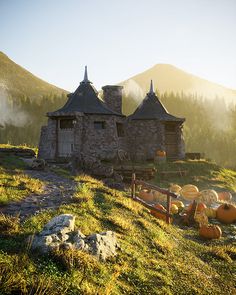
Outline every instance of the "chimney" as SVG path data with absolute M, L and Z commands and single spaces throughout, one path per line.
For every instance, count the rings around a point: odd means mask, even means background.
M 111 85 L 107 85 L 102 87 L 103 93 L 103 99 L 106 104 L 108 107 L 110 109 L 118 113 L 121 113 L 122 115 L 122 92 L 123 86 Z

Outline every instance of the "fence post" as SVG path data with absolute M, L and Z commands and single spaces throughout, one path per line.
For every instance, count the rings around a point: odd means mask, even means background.
M 132 177 L 131 188 L 131 197 L 134 198 L 135 198 L 135 189 L 136 191 L 135 184 L 135 180 L 136 178 L 135 173 L 132 173 Z
M 170 212 L 171 206 L 171 196 L 167 195 L 167 210 L 168 214 L 172 213 Z M 166 216 L 166 220 L 167 224 L 170 224 L 170 218 L 167 214 Z

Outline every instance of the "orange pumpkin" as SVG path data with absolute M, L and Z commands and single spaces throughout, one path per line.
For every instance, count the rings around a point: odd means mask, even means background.
M 159 157 L 166 157 L 166 152 L 162 150 L 157 150 L 156 155 Z
M 222 234 L 221 228 L 219 226 L 215 225 L 202 225 L 199 230 L 199 235 L 204 238 L 209 239 L 217 239 L 221 238 Z
M 180 191 L 181 192 L 179 192 L 182 197 L 187 200 L 192 200 L 197 199 L 199 192 L 198 188 L 195 186 L 191 184 L 187 184 L 189 185 L 184 185 Z
M 227 224 L 234 223 L 232 222 L 236 221 L 236 207 L 234 205 L 230 204 L 223 204 L 219 206 L 216 211 L 216 218 L 221 222 Z
M 222 192 L 218 192 L 218 199 L 222 201 L 230 201 L 232 198 L 232 194 L 230 192 L 224 191 Z
M 148 202 L 153 202 L 154 198 L 152 191 L 149 191 L 144 189 L 139 192 L 139 197 L 145 201 Z
M 205 204 L 200 202 L 201 203 L 197 203 L 196 211 L 199 212 L 200 212 L 204 211 L 207 207 Z M 187 211 L 191 211 L 193 204 L 192 202 L 187 208 Z
M 160 213 L 156 211 L 152 210 L 149 212 L 155 217 L 162 220 L 166 221 L 166 215 L 164 213 Z M 166 209 L 160 204 L 156 204 L 154 207 L 163 211 L 164 212 L 166 212 Z

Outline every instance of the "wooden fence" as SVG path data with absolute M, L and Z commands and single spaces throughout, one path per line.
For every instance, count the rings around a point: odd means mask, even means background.
M 147 208 L 152 210 L 163 214 L 166 215 L 166 223 L 169 224 L 170 224 L 170 219 L 172 216 L 170 209 L 171 209 L 171 198 L 178 198 L 178 196 L 174 193 L 170 192 L 170 191 L 159 187 L 155 185 L 150 184 L 141 180 L 137 180 L 136 177 L 135 173 L 132 174 L 131 191 L 131 195 L 132 199 L 142 204 Z M 166 195 L 167 199 L 166 207 L 166 211 L 156 208 L 154 206 L 147 203 L 143 200 L 136 196 L 136 185 L 140 185 L 145 188 L 157 191 L 165 195 Z

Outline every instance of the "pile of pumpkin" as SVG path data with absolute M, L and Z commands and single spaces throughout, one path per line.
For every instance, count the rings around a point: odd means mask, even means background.
M 189 220 L 194 206 L 194 214 L 193 218 L 195 223 L 199 224 L 199 235 L 204 238 L 211 239 L 219 239 L 222 235 L 221 228 L 217 225 L 208 223 L 208 218 L 216 219 L 222 223 L 229 224 L 236 222 L 236 206 L 230 203 L 232 196 L 230 192 L 217 192 L 214 190 L 209 189 L 200 191 L 195 185 L 189 184 L 182 187 L 176 184 L 172 184 L 169 188 L 169 190 L 179 196 L 182 201 L 173 199 L 171 202 L 171 212 L 173 215 L 178 214 L 182 217 L 183 222 L 187 225 L 190 224 Z M 162 204 L 166 202 L 166 195 L 156 191 L 141 189 L 138 196 L 148 203 L 155 203 L 154 207 L 166 212 L 165 208 Z M 158 219 L 166 220 L 165 214 L 152 210 L 149 212 Z M 219 205 L 219 200 L 223 204 Z

